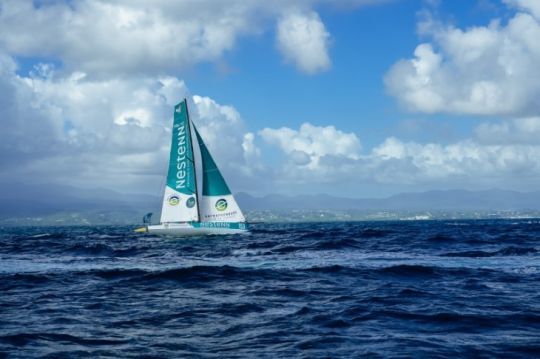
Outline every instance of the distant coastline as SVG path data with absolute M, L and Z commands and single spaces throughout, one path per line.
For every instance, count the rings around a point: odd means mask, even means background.
M 540 218 L 540 192 L 522 192 L 494 189 L 482 191 L 452 190 L 404 193 L 380 199 L 344 198 L 325 194 L 311 195 L 286 196 L 277 194 L 257 197 L 244 193 L 238 193 L 236 197 L 240 205 L 245 209 L 248 220 L 252 222 L 304 222 L 433 220 L 500 219 L 527 219 Z M 145 213 L 153 212 L 157 218 L 162 198 L 143 194 L 125 194 L 103 189 L 84 189 L 60 185 L 18 185 L 17 190 L 9 190 L 0 191 L 0 226 L 53 226 L 76 225 L 127 225 L 138 224 Z

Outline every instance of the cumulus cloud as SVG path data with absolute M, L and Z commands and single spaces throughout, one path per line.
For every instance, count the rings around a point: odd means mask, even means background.
M 528 118 L 524 118 L 514 119 L 496 122 L 484 123 L 478 126 L 475 131 L 476 137 L 481 144 L 494 144 L 498 145 L 511 144 L 540 145 L 540 117 L 530 117 Z
M 279 147 L 284 153 L 288 154 L 294 163 L 311 169 L 315 169 L 319 167 L 321 158 L 328 155 L 350 159 L 356 159 L 361 146 L 357 136 L 353 133 L 345 133 L 337 129 L 333 126 L 315 126 L 309 123 L 305 123 L 300 126 L 299 130 L 295 130 L 285 127 L 277 129 L 266 128 L 258 132 L 265 142 Z
M 501 145 L 483 144 L 470 139 L 447 145 L 442 145 L 433 143 L 421 144 L 413 142 L 403 142 L 395 138 L 389 138 L 379 146 L 375 148 L 370 156 L 377 170 L 376 175 L 379 182 L 386 183 L 404 183 L 413 184 L 432 183 L 444 185 L 482 184 L 486 186 L 503 186 L 522 187 L 519 189 L 533 189 L 540 176 L 540 158 L 538 154 L 540 146 L 536 145 L 510 144 Z M 514 180 L 520 178 L 519 183 Z
M 270 177 L 291 183 L 356 183 L 360 182 L 456 185 L 467 181 L 484 182 L 488 185 L 523 182 L 528 178 L 535 184 L 540 178 L 539 144 L 540 121 L 538 117 L 540 86 L 539 82 L 540 34 L 538 2 L 530 0 L 504 0 L 519 11 L 506 24 L 495 20 L 487 26 L 462 29 L 427 20 L 421 28 L 432 40 L 417 47 L 413 58 L 396 63 L 386 76 L 387 89 L 411 110 L 432 113 L 506 114 L 520 118 L 503 122 L 484 123 L 477 127 L 472 138 L 449 144 L 406 142 L 393 136 L 363 153 L 358 135 L 344 132 L 332 126 L 316 126 L 306 123 L 298 128 L 266 128 L 256 133 L 248 131 L 241 116 L 235 108 L 204 96 L 191 96 L 185 83 L 176 76 L 167 75 L 201 62 L 215 61 L 234 47 L 239 37 L 264 32 L 276 22 L 276 43 L 284 58 L 304 73 L 317 73 L 330 67 L 329 47 L 330 35 L 313 7 L 321 2 L 355 5 L 378 2 L 374 0 L 304 0 L 295 2 L 294 8 L 285 0 L 266 2 L 237 0 L 155 1 L 150 9 L 143 0 L 40 2 L 6 0 L 0 6 L 0 118 L 3 126 L 0 136 L 1 179 L 61 182 L 90 187 L 102 186 L 122 190 L 156 189 L 164 176 L 170 140 L 171 107 L 184 96 L 189 98 L 192 117 L 218 163 L 237 190 L 248 188 L 250 182 L 258 188 Z M 270 169 L 262 164 L 263 153 L 257 144 L 261 140 L 279 149 L 287 159 Z M 28 74 L 17 73 L 16 56 L 50 58 L 59 65 L 39 64 Z
M 69 71 L 80 70 L 92 75 L 131 74 L 162 74 L 173 69 L 181 68 L 201 62 L 214 60 L 233 47 L 238 36 L 259 31 L 250 20 L 255 17 L 256 7 L 240 3 L 207 1 L 155 2 L 152 6 L 138 1 L 121 1 L 111 2 L 96 0 L 84 0 L 72 2 L 44 2 L 37 6 L 31 1 L 8 1 L 3 3 L 0 15 L 0 43 L 10 54 L 25 56 L 42 56 L 60 58 Z
M 250 132 L 246 132 L 245 126 L 238 111 L 233 106 L 221 105 L 209 97 L 193 96 L 193 105 L 192 117 L 203 139 L 211 152 L 221 165 L 220 167 L 227 172 L 233 175 L 240 170 L 245 174 L 250 175 L 257 169 L 263 169 L 260 160 L 260 151 L 255 142 L 254 134 Z
M 395 137 L 389 137 L 366 153 L 359 152 L 359 142 L 355 134 L 346 134 L 334 128 L 329 128 L 310 126 L 310 131 L 285 128 L 279 129 L 264 129 L 260 134 L 266 142 L 279 148 L 288 158 L 278 176 L 280 180 L 292 183 L 375 183 L 387 185 L 434 185 L 440 188 L 474 184 L 488 186 L 510 186 L 531 189 L 540 178 L 540 141 L 533 141 L 534 133 L 540 131 L 540 120 L 535 119 L 514 120 L 511 127 L 504 127 L 504 122 L 497 126 L 491 123 L 481 124 L 476 130 L 476 137 L 445 145 L 434 143 L 405 142 Z M 302 139 L 305 132 L 309 133 L 309 140 Z M 494 133 L 501 134 L 499 141 L 495 140 Z M 485 137 L 491 137 L 493 141 L 485 141 Z M 509 132 L 513 132 L 513 136 L 505 136 Z M 519 184 L 514 180 L 520 178 Z M 328 131 L 334 134 L 329 136 Z
M 101 186 L 123 190 L 133 190 L 156 189 L 165 172 L 170 142 L 170 129 L 173 105 L 185 97 L 190 97 L 193 113 L 193 120 L 197 123 L 217 161 L 229 174 L 233 182 L 238 179 L 238 172 L 230 169 L 256 168 L 258 149 L 251 134 L 245 130 L 242 119 L 233 107 L 220 105 L 211 99 L 195 96 L 191 97 L 184 82 L 174 77 L 155 77 L 119 78 L 107 80 L 89 79 L 84 73 L 76 72 L 68 76 L 57 76 L 51 66 L 40 65 L 28 76 L 17 75 L 14 60 L 4 54 L 0 56 L 0 114 L 3 130 L 0 134 L 0 145 L 2 169 L 1 180 L 51 181 L 91 187 Z
M 538 19 L 540 19 L 540 2 L 539 2 L 535 0 L 502 0 L 506 3 L 512 6 L 514 6 L 531 13 L 532 14 Z
M 153 1 L 150 6 L 147 1 L 135 0 L 106 1 L 102 0 L 53 1 L 6 0 L 1 2 L 0 21 L 0 47 L 10 54 L 16 56 L 50 58 L 57 60 L 65 67 L 67 72 L 82 71 L 92 77 L 100 77 L 142 75 L 164 75 L 203 62 L 217 61 L 227 52 L 235 48 L 239 38 L 257 35 L 270 30 L 277 22 L 277 35 L 279 47 L 288 60 L 304 72 L 313 73 L 327 69 L 331 63 L 328 54 L 328 32 L 313 8 L 321 3 L 351 6 L 380 3 L 376 0 L 304 0 L 292 2 L 286 0 L 262 1 L 228 0 L 205 0 Z
M 311 11 L 307 13 L 295 12 L 288 13 L 279 20 L 277 28 L 277 44 L 279 49 L 287 61 L 292 63 L 299 69 L 304 72 L 311 74 L 326 70 L 330 67 L 330 60 L 328 52 L 330 36 L 317 13 Z
M 392 66 L 385 78 L 387 88 L 408 110 L 429 113 L 443 112 L 461 114 L 488 115 L 509 115 L 516 116 L 535 114 L 540 110 L 540 83 L 536 80 L 540 75 L 540 44 L 537 40 L 540 36 L 540 19 L 537 12 L 538 2 L 523 0 L 507 0 L 508 4 L 519 6 L 519 11 L 504 25 L 498 20 L 494 20 L 488 25 L 464 29 L 442 25 L 429 16 L 419 25 L 420 31 L 432 38 L 431 42 L 418 45 L 413 58 L 400 61 Z

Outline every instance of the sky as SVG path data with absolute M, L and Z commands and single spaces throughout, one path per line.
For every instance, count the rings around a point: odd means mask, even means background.
M 539 191 L 540 165 L 540 0 L 180 0 L 176 1 L 102 0 L 0 0 L 0 183 L 8 187 L 13 183 L 70 185 L 82 188 L 102 188 L 128 193 L 158 194 L 163 188 L 168 157 L 173 106 L 185 97 L 189 100 L 190 113 L 233 191 L 253 194 L 327 194 L 351 197 L 383 197 L 402 192 L 454 189 L 482 190 L 495 188 L 523 191 Z

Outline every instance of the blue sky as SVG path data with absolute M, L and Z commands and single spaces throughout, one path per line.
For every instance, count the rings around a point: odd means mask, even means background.
M 192 89 L 216 99 L 222 103 L 233 103 L 255 130 L 262 126 L 297 126 L 306 121 L 321 125 L 334 124 L 347 131 L 366 132 L 378 132 L 386 127 L 385 123 L 391 124 L 400 113 L 392 99 L 386 95 L 383 80 L 384 74 L 395 60 L 409 55 L 416 43 L 416 13 L 422 6 L 422 1 L 403 1 L 390 4 L 345 10 L 324 6 L 320 15 L 332 37 L 330 48 L 332 65 L 329 70 L 313 75 L 306 75 L 284 62 L 276 48 L 273 33 L 269 31 L 260 36 L 245 39 L 222 60 L 232 68 L 230 75 L 220 75 L 214 64 L 205 64 L 197 67 L 185 77 Z M 372 118 L 379 119 L 375 124 Z
M 260 36 L 245 39 L 232 51 L 226 54 L 219 65 L 212 63 L 198 65 L 184 76 L 192 91 L 204 93 L 222 103 L 233 103 L 254 131 L 263 126 L 297 126 L 306 121 L 321 125 L 333 124 L 346 131 L 353 131 L 361 134 L 366 145 L 375 145 L 395 131 L 396 122 L 425 116 L 401 111 L 395 100 L 387 95 L 383 79 L 386 72 L 397 60 L 409 57 L 420 40 L 416 30 L 420 12 L 434 7 L 421 0 L 408 0 L 351 9 L 343 9 L 328 5 L 321 7 L 320 15 L 332 37 L 329 51 L 332 59 L 332 67 L 327 71 L 313 75 L 307 75 L 286 64 L 276 50 L 273 31 L 268 31 Z M 487 25 L 498 7 L 482 7 L 483 2 L 458 0 L 442 2 L 435 9 L 461 26 Z M 224 63 L 232 69 L 228 75 L 222 75 L 219 68 Z M 461 122 L 459 127 L 471 127 L 470 120 L 450 119 Z M 444 122 L 449 116 L 430 115 Z
M 357 197 L 386 196 L 399 192 L 457 188 L 474 189 L 502 188 L 526 191 L 537 190 L 540 177 L 540 96 L 540 44 L 540 4 L 534 0 L 309 0 L 264 2 L 239 0 L 157 1 L 150 7 L 143 1 L 1 1 L 0 6 L 0 119 L 5 130 L 1 135 L 0 182 L 59 183 L 89 188 L 98 187 L 127 192 L 155 192 L 164 178 L 173 104 L 188 96 L 192 115 L 234 191 L 257 193 L 325 193 Z

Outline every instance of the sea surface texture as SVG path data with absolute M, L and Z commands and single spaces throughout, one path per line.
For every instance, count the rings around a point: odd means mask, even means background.
M 271 224 L 255 225 L 250 235 L 171 239 L 131 233 L 132 227 L 83 227 L 3 228 L 0 237 L 0 357 L 17 358 L 44 357 L 56 358 L 137 357 L 268 358 L 369 357 L 485 357 L 518 358 L 539 356 L 540 349 L 540 220 L 498 220 L 494 221 L 445 221 Z

